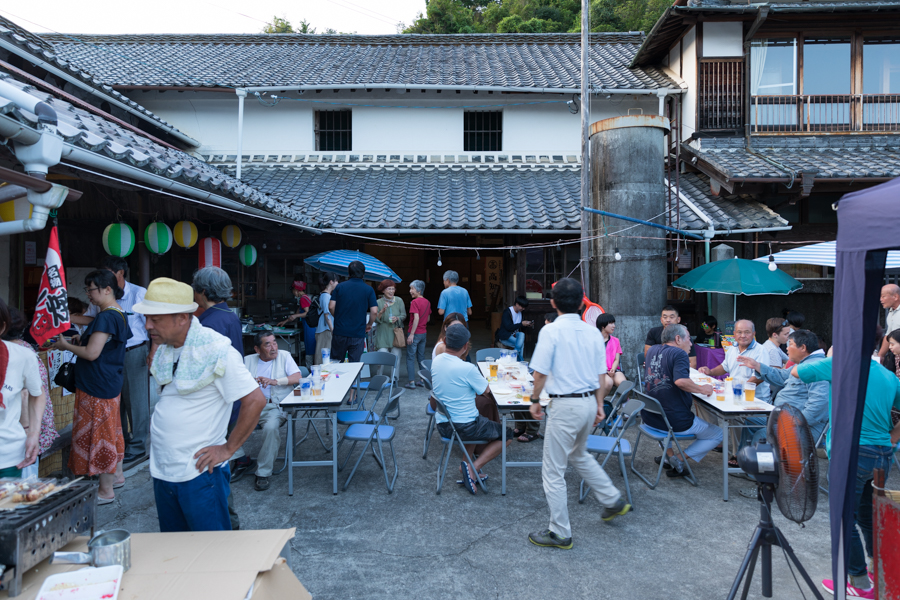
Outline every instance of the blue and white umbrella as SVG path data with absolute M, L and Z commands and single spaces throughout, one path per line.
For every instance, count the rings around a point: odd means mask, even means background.
M 358 251 L 348 250 L 334 250 L 311 256 L 303 261 L 314 268 L 344 276 L 348 276 L 348 265 L 355 260 L 363 263 L 365 267 L 365 274 L 364 279 L 372 281 L 380 281 L 384 279 L 390 279 L 400 284 L 402 280 L 396 273 L 381 261 L 367 254 Z
M 756 261 L 769 262 L 769 256 L 773 256 L 775 264 L 802 264 L 835 267 L 836 257 L 836 242 L 832 241 L 802 246 L 757 258 Z M 886 263 L 886 269 L 900 269 L 900 251 L 889 251 Z

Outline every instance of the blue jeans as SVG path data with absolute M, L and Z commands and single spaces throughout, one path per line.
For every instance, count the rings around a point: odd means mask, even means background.
M 210 473 L 205 471 L 193 479 L 185 482 L 173 483 L 154 478 L 153 483 L 159 523 L 161 532 L 206 531 L 232 531 L 227 502 L 230 491 L 230 469 L 227 462 Z
M 502 341 L 502 343 L 511 347 L 514 347 L 517 353 L 519 362 L 524 360 L 524 354 L 525 334 L 522 332 L 516 332 L 508 338 Z
M 856 523 L 862 531 L 863 536 L 861 540 L 857 526 L 852 527 L 851 536 L 851 545 L 848 563 L 848 575 L 860 577 L 867 574 L 866 551 L 872 556 L 872 511 L 873 507 L 872 488 L 873 473 L 875 469 L 882 468 L 887 475 L 890 470 L 894 448 L 890 446 L 883 446 L 861 445 L 859 449 L 856 479 L 856 504 L 854 517 Z M 862 544 L 865 543 L 865 552 Z
M 406 364 L 410 383 L 415 382 L 417 378 L 416 375 L 417 371 L 416 367 L 417 363 L 420 369 L 425 357 L 426 333 L 414 335 L 412 344 L 408 344 L 406 348 Z

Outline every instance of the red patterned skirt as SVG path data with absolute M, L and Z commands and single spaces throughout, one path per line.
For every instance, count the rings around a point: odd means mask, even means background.
M 120 417 L 120 396 L 110 399 L 102 399 L 91 396 L 77 388 L 74 409 L 72 440 L 72 446 L 69 459 L 69 467 L 76 475 L 85 475 L 114 474 L 118 463 L 124 459 L 124 441 Z

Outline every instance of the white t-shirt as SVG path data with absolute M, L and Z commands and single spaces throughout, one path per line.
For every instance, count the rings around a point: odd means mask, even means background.
M 520 324 L 522 321 L 522 313 L 516 311 L 514 307 L 509 307 L 508 310 L 510 311 L 513 324 Z
M 153 478 L 174 483 L 189 481 L 198 476 L 194 454 L 204 447 L 224 444 L 233 403 L 259 388 L 257 382 L 245 367 L 241 356 L 234 348 L 230 348 L 226 356 L 227 363 L 224 375 L 200 390 L 181 396 L 172 384 L 166 385 L 161 392 L 151 420 L 150 470 Z M 180 356 L 180 349 L 176 349 L 176 362 Z
M 284 376 L 289 377 L 295 373 L 299 372 L 299 368 L 294 360 L 292 356 L 286 356 L 284 360 L 284 375 L 278 374 L 273 376 L 272 372 L 275 360 L 266 362 L 259 359 L 256 371 L 256 378 L 263 377 L 276 380 Z M 259 386 L 267 400 L 270 401 L 271 397 L 272 386 Z
M 4 408 L 0 408 L 0 469 L 14 467 L 25 459 L 26 432 L 20 423 L 22 404 L 22 390 L 26 388 L 31 396 L 40 396 L 42 392 L 42 383 L 36 354 L 16 344 L 3 341 L 10 354 L 6 376 L 2 383 L 2 389 Z
M 763 344 L 763 349 L 767 352 L 769 357 L 765 364 L 766 364 L 775 368 L 783 368 L 789 357 L 770 339 Z

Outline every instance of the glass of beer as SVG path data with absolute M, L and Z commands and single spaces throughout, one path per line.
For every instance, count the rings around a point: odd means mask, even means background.
M 495 358 L 488 358 L 486 362 L 488 363 L 489 369 L 489 375 L 491 379 L 496 379 L 498 370 L 498 366 Z
M 716 400 L 717 401 L 724 402 L 725 398 L 725 386 L 724 382 L 718 381 L 713 384 Z
M 745 402 L 750 403 L 754 402 L 755 398 L 755 394 L 756 384 L 748 381 L 744 383 L 744 398 Z

